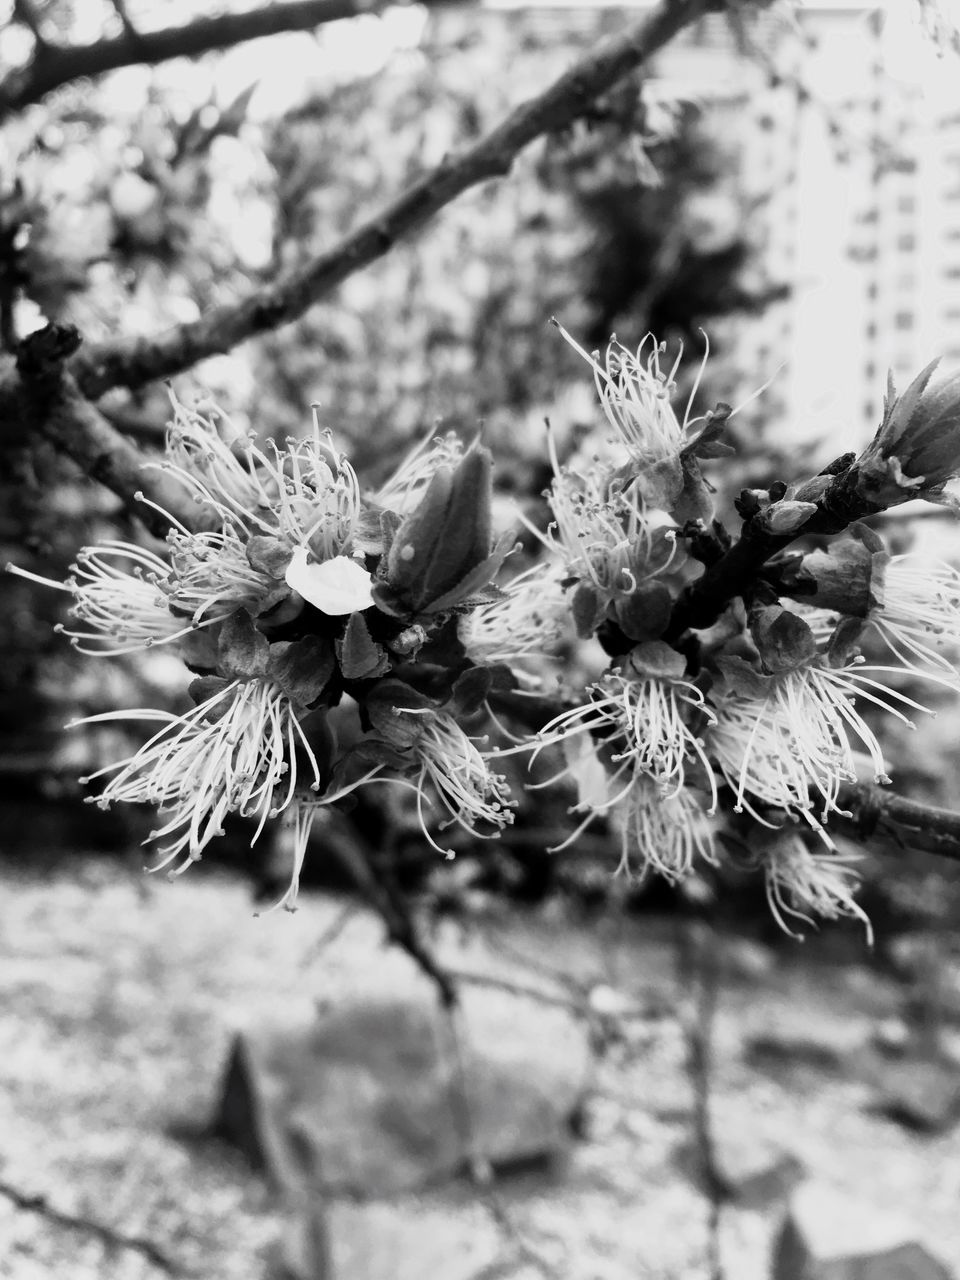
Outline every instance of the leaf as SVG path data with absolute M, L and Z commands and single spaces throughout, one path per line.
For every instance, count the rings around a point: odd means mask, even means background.
M 283 580 L 287 566 L 290 561 L 292 553 L 291 547 L 284 541 L 275 537 L 264 535 L 253 535 L 248 540 L 246 546 L 247 559 L 252 568 L 279 580 Z
M 238 610 L 225 621 L 222 627 L 219 640 L 219 668 L 226 676 L 248 679 L 265 676 L 269 657 L 269 644 L 265 636 L 258 631 L 250 614 L 245 610 Z
M 390 669 L 390 659 L 384 648 L 373 640 L 362 613 L 356 611 L 350 615 L 342 640 L 337 641 L 337 653 L 344 678 L 348 680 L 358 680 L 374 678 L 386 674 Z
M 460 674 L 454 682 L 451 698 L 451 710 L 454 715 L 470 716 L 475 714 L 483 708 L 493 685 L 493 674 L 490 669 L 482 666 L 473 666 Z
M 312 635 L 297 641 L 274 643 L 270 645 L 267 673 L 276 681 L 287 696 L 296 704 L 305 707 L 309 706 L 319 698 L 334 672 L 336 664 L 333 649 L 329 641 Z

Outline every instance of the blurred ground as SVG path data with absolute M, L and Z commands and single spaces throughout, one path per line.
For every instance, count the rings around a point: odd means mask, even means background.
M 275 1012 L 284 1001 L 349 999 L 352 990 L 402 990 L 412 976 L 405 958 L 383 948 L 380 924 L 358 913 L 317 959 L 314 945 L 343 909 L 337 899 L 307 896 L 299 912 L 254 919 L 245 887 L 219 875 L 194 875 L 172 885 L 111 862 L 84 859 L 71 866 L 0 870 L 0 1179 L 128 1234 L 148 1236 L 195 1274 L 224 1280 L 261 1278 L 283 1219 L 267 1191 L 226 1148 L 186 1137 L 208 1120 L 234 1024 Z M 598 1091 L 566 1168 L 500 1184 L 516 1225 L 558 1277 L 581 1280 L 684 1280 L 705 1276 L 706 1205 L 685 1174 L 677 1151 L 690 1137 L 691 1094 L 682 1035 L 671 1012 L 679 1000 L 671 923 L 653 920 L 603 921 L 587 928 L 550 913 L 496 921 L 487 936 L 498 955 L 511 951 L 589 982 L 608 983 L 645 1006 L 649 1016 L 632 1020 L 601 1066 Z M 797 947 L 771 963 L 737 964 L 722 986 L 717 1027 L 716 1108 L 725 1128 L 790 1149 L 819 1185 L 863 1197 L 878 1213 L 909 1216 L 923 1242 L 948 1265 L 960 1270 L 960 1165 L 956 1136 L 918 1137 L 866 1109 L 872 1088 L 857 1071 L 744 1055 L 749 1038 L 785 1024 L 824 1043 L 851 1044 L 897 1013 L 903 995 L 896 985 L 859 962 L 830 960 L 827 938 Z M 0 1275 L 6 1280 L 102 1277 L 133 1280 L 161 1274 L 138 1256 L 115 1252 L 0 1201 Z M 729 1280 L 762 1280 L 779 1211 L 726 1210 L 722 1245 Z M 448 1219 L 489 1235 L 489 1214 L 463 1185 L 403 1202 L 404 1216 L 423 1214 L 432 1234 Z M 484 947 L 453 928 L 443 939 L 446 954 L 473 964 Z

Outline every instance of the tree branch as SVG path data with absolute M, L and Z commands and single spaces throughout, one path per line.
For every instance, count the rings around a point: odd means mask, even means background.
M 864 844 L 879 841 L 906 850 L 930 852 L 951 860 L 960 861 L 960 811 L 951 810 L 904 798 L 883 788 L 866 784 L 851 784 L 841 789 L 839 803 L 849 816 L 831 815 L 830 828 Z
M 123 34 L 84 45 L 66 46 L 44 42 L 31 62 L 0 79 L 0 121 L 38 101 L 52 91 L 76 79 L 96 76 L 130 65 L 154 65 L 178 57 L 195 58 L 212 51 L 225 49 L 258 38 L 286 32 L 311 30 L 320 25 L 381 10 L 391 3 L 408 3 L 408 0 L 283 0 L 279 3 L 266 3 L 246 11 L 200 18 L 179 26 L 137 33 L 125 22 Z
M 189 528 L 196 520 L 193 505 L 168 491 L 160 473 L 144 469 L 144 456 L 126 441 L 97 408 L 83 397 L 70 374 L 63 367 L 64 358 L 79 345 L 79 333 L 67 326 L 50 325 L 31 335 L 19 345 L 17 360 L 0 369 L 0 421 L 3 425 L 3 449 L 19 448 L 38 435 L 47 439 L 58 452 L 68 455 L 85 474 L 113 491 L 156 537 L 164 538 L 169 531 L 169 521 L 136 497 L 141 492 L 165 508 L 173 516 Z
M 83 1233 L 96 1239 L 109 1251 L 123 1250 L 137 1253 L 156 1268 L 170 1275 L 182 1274 L 182 1270 L 155 1242 L 143 1237 L 124 1234 L 92 1219 L 67 1213 L 52 1207 L 44 1195 L 24 1193 L 6 1181 L 0 1181 L 0 1195 L 19 1210 L 40 1215 L 47 1221 L 64 1229 Z
M 93 399 L 114 386 L 134 387 L 186 369 L 205 357 L 228 351 L 240 342 L 293 321 L 352 274 L 386 254 L 398 240 L 421 228 L 432 216 L 466 190 L 490 179 L 508 174 L 519 152 L 542 135 L 568 127 L 603 93 L 650 58 L 676 34 L 708 12 L 723 10 L 729 0 L 662 0 L 656 9 L 621 33 L 604 40 L 540 94 L 519 106 L 488 134 L 457 157 L 447 157 L 383 209 L 334 246 L 239 303 L 220 306 L 194 322 L 178 326 L 151 338 L 120 339 L 87 349 L 75 363 L 75 375 L 84 394 Z

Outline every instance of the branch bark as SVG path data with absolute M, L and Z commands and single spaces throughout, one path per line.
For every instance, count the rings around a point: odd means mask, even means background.
M 830 828 L 868 845 L 876 841 L 904 850 L 925 851 L 960 862 L 960 811 L 951 810 L 908 799 L 879 787 L 866 784 L 855 784 L 842 789 L 839 803 L 850 816 L 831 815 Z
M 62 359 L 79 341 L 79 335 L 68 327 L 50 325 L 21 342 L 17 360 L 0 369 L 0 421 L 3 425 L 3 449 L 17 449 L 39 435 L 52 444 L 56 451 L 70 457 L 85 475 L 101 483 L 121 498 L 127 508 L 156 536 L 164 539 L 170 528 L 168 519 L 136 497 L 141 492 L 189 528 L 196 517 L 191 503 L 168 490 L 161 473 L 144 469 L 144 456 L 115 429 L 97 407 L 84 398 L 71 375 L 63 368 Z
M 228 351 L 245 340 L 293 321 L 352 274 L 386 254 L 398 240 L 413 233 L 461 193 L 485 181 L 508 174 L 518 154 L 537 138 L 572 125 L 600 95 L 648 60 L 676 34 L 706 13 L 726 9 L 727 0 L 662 0 L 655 10 L 620 33 L 604 40 L 540 94 L 517 107 L 498 126 L 457 157 L 447 157 L 383 209 L 334 246 L 239 303 L 220 306 L 194 322 L 178 326 L 151 338 L 120 339 L 86 349 L 73 365 L 82 393 L 95 399 L 113 386 L 137 387 L 152 380 L 180 372 L 203 358 Z
M 280 3 L 265 3 L 247 11 L 200 18 L 182 25 L 137 34 L 127 23 L 123 34 L 76 47 L 44 42 L 28 65 L 7 74 L 0 82 L 0 121 L 35 103 L 54 90 L 79 78 L 93 77 L 130 65 L 154 65 L 178 57 L 196 58 L 208 52 L 224 49 L 262 37 L 285 32 L 310 30 L 329 22 L 377 12 L 391 3 L 406 3 L 410 0 L 284 0 Z

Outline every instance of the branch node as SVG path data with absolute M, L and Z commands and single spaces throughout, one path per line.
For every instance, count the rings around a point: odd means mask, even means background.
M 64 362 L 78 350 L 82 342 L 81 334 L 75 326 L 51 323 L 24 338 L 18 345 L 16 355 L 17 370 L 25 383 L 43 381 L 60 374 Z

